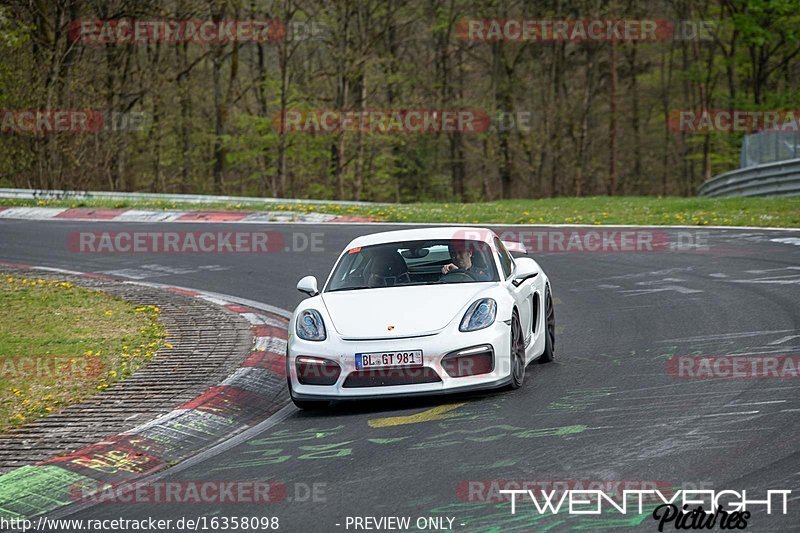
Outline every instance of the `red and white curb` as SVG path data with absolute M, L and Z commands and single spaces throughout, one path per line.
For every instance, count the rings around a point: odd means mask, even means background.
M 377 221 L 369 217 L 283 211 L 227 211 L 191 210 L 187 211 L 96 208 L 6 207 L 0 206 L 0 219 L 12 219 L 44 221 L 127 222 L 225 223 L 254 224 L 277 224 L 294 223 L 303 224 L 340 223 L 419 227 L 424 226 L 495 227 L 548 228 L 590 228 L 594 230 L 612 228 L 647 228 L 683 230 L 732 230 L 783 231 L 800 231 L 798 227 L 726 226 L 705 225 L 641 224 L 612 224 L 604 225 L 563 223 L 539 223 L 507 224 L 488 222 L 480 223 L 426 222 L 391 222 Z
M 317 213 L 278 211 L 261 211 L 165 210 L 123 209 L 109 208 L 63 208 L 41 207 L 0 207 L 0 219 L 15 219 L 44 221 L 48 220 L 57 221 L 136 222 L 216 223 L 264 224 L 269 223 L 311 223 L 342 222 L 371 222 L 370 218 Z
M 285 355 L 288 323 L 291 313 L 282 309 L 249 300 L 216 293 L 167 285 L 120 280 L 120 283 L 150 286 L 202 299 L 239 314 L 251 324 L 255 340 L 251 354 L 233 373 L 192 400 L 157 418 L 120 434 L 110 436 L 91 446 L 32 465 L 15 469 L 0 477 L 0 517 L 7 519 L 32 519 L 71 505 L 86 506 L 85 499 L 98 490 L 134 480 L 141 481 L 156 476 L 170 466 L 208 453 L 213 448 L 215 453 L 249 429 L 263 430 L 266 423 L 275 423 L 275 416 L 284 413 L 288 398 L 286 386 Z M 2 266 L 39 270 L 93 278 L 106 276 L 55 268 L 0 262 Z

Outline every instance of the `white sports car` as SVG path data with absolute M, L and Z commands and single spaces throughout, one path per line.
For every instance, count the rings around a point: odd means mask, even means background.
M 341 253 L 321 292 L 313 275 L 302 278 L 296 288 L 311 296 L 297 307 L 290 322 L 287 349 L 287 378 L 292 399 L 298 407 L 307 409 L 325 406 L 332 400 L 452 393 L 508 386 L 515 389 L 522 385 L 527 364 L 534 360 L 547 363 L 554 358 L 555 324 L 550 280 L 532 258 L 514 258 L 509 251 L 525 253 L 523 245 L 501 241 L 493 231 L 479 228 L 439 228 L 384 232 L 355 238 Z

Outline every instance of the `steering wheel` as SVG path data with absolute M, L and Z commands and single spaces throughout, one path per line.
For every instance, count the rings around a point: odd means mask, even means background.
M 469 272 L 465 270 L 458 269 L 454 269 L 443 275 L 440 279 L 444 282 L 451 283 L 449 282 L 472 281 L 476 281 L 475 277 Z

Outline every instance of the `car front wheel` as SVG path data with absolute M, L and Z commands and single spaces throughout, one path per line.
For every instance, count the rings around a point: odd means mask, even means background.
M 523 334 L 518 315 L 515 311 L 512 317 L 510 340 L 511 350 L 510 356 L 511 370 L 511 378 L 510 389 L 517 389 L 522 386 L 525 374 L 525 346 Z

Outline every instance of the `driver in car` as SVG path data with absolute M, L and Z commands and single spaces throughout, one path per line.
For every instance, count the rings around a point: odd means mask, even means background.
M 448 244 L 449 251 L 452 262 L 443 266 L 441 272 L 445 275 L 451 272 L 458 271 L 464 272 L 477 281 L 489 280 L 490 276 L 485 270 L 478 268 L 473 264 L 472 259 L 473 252 L 471 247 L 467 246 L 465 242 L 454 241 Z

